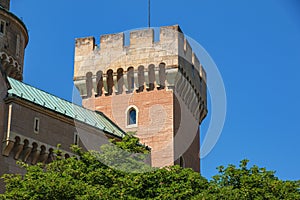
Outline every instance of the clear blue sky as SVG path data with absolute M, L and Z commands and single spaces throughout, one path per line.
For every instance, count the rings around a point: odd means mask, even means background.
M 156 26 L 179 24 L 185 33 L 201 44 L 209 53 L 219 68 L 225 84 L 227 96 L 227 117 L 221 137 L 212 152 L 202 160 L 201 166 L 203 175 L 208 178 L 217 173 L 215 168 L 220 165 L 236 164 L 244 158 L 250 159 L 251 163 L 272 170 L 276 170 L 279 177 L 283 179 L 300 179 L 300 88 L 300 2 L 296 0 L 229 0 L 225 1 L 207 0 L 152 0 L 152 26 Z M 22 1 L 12 0 L 12 10 L 17 16 L 22 17 L 29 30 L 30 38 L 26 53 L 24 81 L 30 84 L 66 99 L 71 100 L 73 83 L 72 78 L 73 72 L 74 38 L 94 35 L 97 39 L 102 34 L 118 32 L 147 26 L 147 0 L 121 0 L 99 1 L 60 0 L 42 1 L 30 0 Z M 205 124 L 210 120 L 206 119 Z

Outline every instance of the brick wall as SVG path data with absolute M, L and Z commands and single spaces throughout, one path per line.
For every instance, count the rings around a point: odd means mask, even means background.
M 151 157 L 152 166 L 159 167 L 169 165 L 173 165 L 174 160 L 173 155 L 173 95 L 172 91 L 158 90 L 153 91 L 127 94 L 112 96 L 102 96 L 97 98 L 85 99 L 83 102 L 83 106 L 88 108 L 97 110 L 102 112 L 127 132 L 137 132 L 137 136 L 140 138 L 141 142 L 152 148 Z M 126 110 L 131 106 L 135 106 L 138 110 L 138 126 L 129 128 L 127 125 L 126 116 Z

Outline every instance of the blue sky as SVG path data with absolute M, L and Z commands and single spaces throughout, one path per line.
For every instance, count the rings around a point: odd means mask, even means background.
M 300 2 L 296 0 L 230 0 L 224 1 L 208 0 L 187 0 L 183 1 L 173 0 L 152 0 L 152 26 L 156 27 L 166 25 L 179 24 L 186 35 L 190 36 L 204 47 L 216 63 L 223 78 L 227 95 L 227 116 L 222 134 L 217 144 L 210 154 L 202 160 L 201 166 L 203 175 L 208 178 L 217 173 L 215 168 L 220 165 L 237 164 L 241 159 L 248 158 L 254 164 L 272 170 L 277 170 L 276 174 L 283 179 L 300 179 L 300 107 L 299 103 L 300 95 Z M 71 101 L 73 83 L 72 79 L 73 71 L 74 39 L 79 37 L 94 36 L 98 39 L 101 34 L 118 32 L 147 26 L 147 0 L 121 0 L 99 1 L 60 0 L 42 1 L 30 0 L 22 1 L 12 0 L 11 10 L 18 16 L 22 18 L 27 25 L 30 37 L 26 53 L 24 77 L 25 82 Z M 209 121 L 208 117 L 204 123 L 204 131 Z

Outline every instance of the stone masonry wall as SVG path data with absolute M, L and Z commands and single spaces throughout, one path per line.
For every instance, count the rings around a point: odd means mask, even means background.
M 2 75 L 1 70 L 0 73 L 0 152 L 2 149 L 2 143 L 4 136 L 4 127 L 6 124 L 6 107 L 3 99 L 5 98 L 7 91 L 6 83 L 4 78 Z M 3 174 L 6 170 L 6 169 L 5 165 L 1 164 L 0 165 L 0 174 Z M 0 179 L 0 192 L 1 194 L 4 190 L 4 184 L 3 180 Z M 0 158 L 0 163 L 4 163 L 4 159 L 1 155 Z M 1 63 L 0 66 L 1 68 Z
M 154 29 L 149 29 L 130 31 L 130 46 L 124 46 L 124 33 L 102 35 L 100 39 L 100 46 L 96 45 L 94 37 L 80 38 L 76 40 L 74 70 L 74 78 L 75 84 L 80 91 L 83 97 L 86 93 L 85 82 L 87 74 L 91 72 L 94 86 L 94 92 L 96 93 L 95 83 L 96 83 L 97 72 L 101 71 L 105 80 L 108 70 L 112 70 L 116 74 L 119 69 L 123 69 L 124 73 L 127 73 L 129 68 L 133 67 L 136 72 L 139 66 L 144 66 L 146 72 L 149 65 L 154 64 L 157 68 L 160 63 L 164 63 L 166 67 L 166 70 L 175 68 L 177 69 L 180 64 L 180 58 L 194 66 L 197 76 L 202 76 L 206 81 L 206 75 L 204 70 L 195 54 L 193 52 L 189 43 L 178 26 L 173 26 L 160 27 L 160 40 L 154 42 Z
M 7 75 L 16 79 L 21 80 L 23 79 L 23 72 L 24 58 L 25 48 L 28 42 L 28 34 L 27 30 L 25 26 L 20 19 L 18 19 L 15 15 L 4 9 L 0 7 L 0 26 L 2 26 L 3 32 L 0 32 L 0 59 L 3 65 L 2 67 Z
M 53 157 L 52 151 L 56 148 L 57 144 L 61 144 L 60 148 L 63 152 L 62 156 L 71 156 L 70 145 L 74 143 L 74 132 L 79 133 L 79 137 L 89 136 L 93 138 L 94 134 L 99 139 L 98 148 L 108 140 L 102 131 L 78 122 L 75 123 L 72 119 L 67 118 L 61 115 L 35 105 L 33 105 L 18 99 L 9 99 L 3 104 L 3 96 L 0 100 L 0 105 L 1 106 L 0 114 L 4 114 L 4 128 L 0 133 L 1 139 L 0 170 L 0 176 L 5 173 L 25 173 L 16 163 L 17 160 L 22 160 L 29 164 L 34 164 L 37 162 L 47 163 L 52 161 Z M 39 130 L 37 134 L 34 130 L 35 126 L 34 124 L 35 118 L 39 118 Z M 9 127 L 6 119 L 9 117 L 8 110 L 11 109 L 11 122 Z M 79 146 L 85 150 L 87 149 L 82 140 L 80 137 Z M 0 181 L 0 193 L 4 191 L 2 187 L 4 183 Z M 3 113 L 2 110 L 3 106 L 5 108 Z M 2 118 L 0 123 L 2 125 Z

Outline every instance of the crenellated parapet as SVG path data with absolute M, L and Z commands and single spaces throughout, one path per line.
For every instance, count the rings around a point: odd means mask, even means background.
M 150 64 L 164 62 L 167 67 L 178 67 L 179 63 L 179 57 L 182 58 L 191 64 L 200 72 L 200 62 L 193 52 L 188 40 L 185 38 L 178 25 L 173 26 L 160 27 L 159 41 L 154 40 L 154 29 L 134 30 L 129 33 L 129 45 L 125 47 L 125 34 L 123 33 L 102 35 L 100 38 L 100 43 L 98 46 L 95 42 L 95 38 L 93 37 L 82 38 L 76 39 L 75 54 L 74 80 L 84 78 L 87 72 L 96 72 L 101 69 L 105 74 L 109 70 L 117 71 L 118 68 L 126 69 L 131 66 L 135 66 L 136 70 L 139 65 L 147 66 Z
M 100 36 L 100 45 L 95 44 L 95 37 L 89 37 L 76 39 L 74 70 L 74 82 L 80 93 L 83 98 L 98 97 L 104 95 L 116 95 L 126 93 L 147 91 L 165 89 L 173 89 L 177 85 L 176 81 L 181 80 L 179 76 L 184 76 L 193 90 L 199 101 L 203 101 L 206 106 L 206 73 L 198 58 L 192 50 L 191 46 L 178 25 L 170 26 L 160 27 L 159 40 L 155 41 L 154 34 L 154 29 L 133 30 L 129 34 L 129 45 L 125 45 L 125 33 L 109 34 Z
M 89 37 L 76 39 L 74 73 L 74 82 L 80 93 L 83 98 L 97 98 L 103 96 L 116 95 L 132 93 L 148 92 L 154 90 L 171 90 L 176 91 L 180 94 L 189 91 L 189 98 L 185 98 L 186 94 L 182 96 L 186 105 L 197 105 L 199 109 L 189 106 L 192 113 L 196 110 L 201 113 L 193 113 L 200 122 L 206 115 L 207 96 L 206 85 L 206 73 L 204 69 L 196 55 L 193 51 L 191 46 L 178 25 L 170 26 L 160 27 L 159 34 L 159 40 L 155 41 L 154 35 L 155 35 L 154 29 L 148 29 L 136 30 L 129 32 L 129 45 L 125 45 L 125 33 L 108 34 L 100 36 L 100 44 L 96 45 L 94 37 Z

